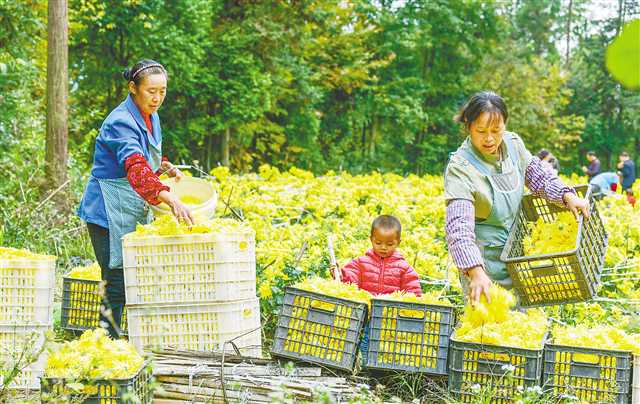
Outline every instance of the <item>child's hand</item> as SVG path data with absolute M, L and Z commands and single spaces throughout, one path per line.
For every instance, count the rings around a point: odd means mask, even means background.
M 333 264 L 329 266 L 330 273 L 333 279 L 336 279 L 336 273 L 339 273 L 339 267 L 337 264 Z

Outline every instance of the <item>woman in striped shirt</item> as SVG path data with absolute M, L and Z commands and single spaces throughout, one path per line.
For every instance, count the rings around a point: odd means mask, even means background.
M 566 185 L 536 157 L 529 152 L 517 134 L 505 130 L 508 117 L 507 107 L 500 95 L 486 91 L 474 94 L 462 108 L 455 119 L 465 127 L 468 136 L 449 161 L 445 174 L 446 222 L 445 230 L 450 253 L 461 274 L 461 280 L 466 297 L 470 296 L 472 304 L 478 302 L 482 293 L 489 299 L 488 291 L 493 281 L 509 289 L 513 285 L 504 264 L 499 258 L 507 239 L 508 233 L 515 220 L 524 192 L 524 184 L 533 193 L 553 203 L 567 207 L 576 215 L 580 213 L 588 217 L 589 207 L 587 200 L 577 197 L 574 189 Z

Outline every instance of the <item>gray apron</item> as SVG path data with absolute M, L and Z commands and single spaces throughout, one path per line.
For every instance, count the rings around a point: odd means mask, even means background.
M 524 174 L 520 171 L 517 159 L 517 152 L 513 142 L 507 134 L 503 139 L 507 149 L 508 157 L 501 162 L 502 166 L 501 172 L 494 173 L 483 163 L 473 150 L 461 149 L 458 153 L 488 179 L 492 189 L 492 209 L 486 220 L 476 221 L 475 226 L 476 243 L 482 255 L 488 276 L 495 282 L 508 289 L 512 288 L 512 281 L 507 272 L 506 265 L 500 258 L 501 253 L 504 248 L 510 230 L 516 218 L 524 192 Z M 462 275 L 463 287 L 465 294 L 468 288 L 468 279 Z
M 151 213 L 145 202 L 135 191 L 131 186 L 127 178 L 103 179 L 97 178 L 103 196 L 109 227 L 110 257 L 109 268 L 122 268 L 123 264 L 122 249 L 122 237 L 126 234 L 135 231 L 137 223 L 146 224 L 151 220 Z M 151 168 L 155 173 L 161 166 L 161 141 L 156 145 L 149 141 L 147 136 L 147 144 L 149 152 L 147 159 Z

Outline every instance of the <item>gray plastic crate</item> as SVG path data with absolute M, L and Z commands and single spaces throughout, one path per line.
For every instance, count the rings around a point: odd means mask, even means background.
M 462 402 L 475 402 L 478 398 L 481 389 L 486 388 L 492 389 L 492 403 L 512 403 L 514 398 L 518 396 L 521 390 L 535 386 L 539 386 L 542 378 L 543 350 L 544 342 L 539 349 L 525 349 L 456 341 L 454 333 L 451 339 L 451 347 L 449 365 L 449 392 Z
M 291 287 L 286 287 L 282 305 L 278 318 L 271 352 L 272 356 L 305 362 L 319 364 L 332 368 L 348 371 L 352 371 L 355 364 L 357 348 L 360 336 L 367 313 L 367 305 L 352 301 L 323 295 Z
M 61 310 L 61 328 L 70 331 L 77 332 L 81 332 L 99 327 L 100 309 L 102 298 L 100 287 L 100 281 L 63 277 L 63 292 Z M 127 323 L 126 308 L 122 312 L 121 327 L 121 335 L 127 336 Z
M 632 353 L 626 351 L 606 350 L 550 344 L 546 344 L 544 355 L 543 388 L 555 396 L 576 396 L 581 402 L 600 403 L 611 403 L 622 404 L 629 403 L 633 363 Z
M 90 393 L 74 394 L 72 389 L 66 385 L 70 383 L 75 383 L 78 381 L 45 377 L 41 378 L 41 401 L 44 403 L 62 399 L 72 402 L 80 402 L 84 404 L 151 404 L 153 400 L 152 377 L 152 368 L 149 361 L 146 361 L 136 375 L 131 378 L 125 379 L 97 380 L 79 381 L 90 389 Z
M 591 196 L 589 184 L 575 187 L 578 196 L 587 198 L 590 202 L 590 217 L 587 221 L 580 215 L 579 220 L 578 233 L 575 247 L 568 251 L 530 256 L 524 256 L 523 241 L 530 232 L 528 224 L 542 218 L 546 223 L 553 222 L 559 213 L 568 210 L 564 207 L 556 205 L 534 195 L 525 195 L 515 222 L 511 229 L 500 259 L 506 263 L 507 270 L 513 281 L 513 289 L 518 294 L 521 306 L 530 307 L 578 302 L 592 299 L 596 295 L 600 285 L 600 276 L 604 262 L 608 240 L 608 236 L 598 212 L 597 205 Z
M 454 320 L 453 307 L 377 299 L 373 299 L 369 329 L 369 341 L 365 367 L 375 369 L 385 370 L 418 372 L 439 375 L 446 375 L 449 344 L 450 337 Z

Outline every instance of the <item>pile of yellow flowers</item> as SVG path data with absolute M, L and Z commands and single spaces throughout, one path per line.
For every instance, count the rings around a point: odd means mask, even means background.
M 8 247 L 0 247 L 0 260 L 49 260 L 57 258 L 54 256 L 34 253 L 25 249 L 19 249 Z
M 607 252 L 605 259 L 606 266 L 611 266 L 635 257 L 636 259 L 640 258 L 640 201 L 633 207 L 627 202 L 625 197 L 619 196 L 614 196 L 603 199 L 599 206 L 601 216 L 607 230 L 609 238 Z M 640 194 L 640 186 L 636 185 L 637 190 L 636 197 Z M 640 185 L 640 180 L 635 183 Z
M 45 372 L 46 377 L 71 379 L 82 381 L 129 378 L 134 377 L 144 364 L 144 359 L 138 354 L 133 346 L 126 341 L 110 339 L 104 329 L 87 330 L 78 340 L 66 342 L 51 353 L 47 361 Z
M 493 283 L 490 289 L 491 304 L 487 302 L 486 297 L 482 295 L 480 301 L 475 307 L 467 304 L 459 326 L 455 333 L 455 340 L 466 342 L 472 342 L 518 348 L 533 349 L 542 348 L 543 340 L 548 328 L 547 316 L 542 309 L 528 309 L 526 313 L 510 310 L 516 305 L 516 300 L 512 293 Z
M 86 266 L 81 266 L 73 268 L 66 276 L 69 278 L 85 280 L 101 281 L 101 269 L 97 262 L 94 262 L 93 264 Z
M 135 231 L 124 236 L 130 239 L 143 238 L 151 236 L 170 236 L 207 233 L 251 233 L 252 229 L 241 222 L 232 219 L 218 218 L 207 220 L 202 220 L 202 218 L 196 218 L 196 223 L 190 227 L 183 222 L 180 222 L 170 215 L 165 215 L 157 218 L 151 223 L 146 225 L 138 224 Z
M 369 239 L 371 222 L 380 213 L 391 214 L 399 218 L 403 226 L 401 252 L 419 274 L 445 279 L 449 262 L 444 233 L 444 211 L 443 182 L 441 176 L 424 176 L 371 173 L 367 175 L 354 175 L 329 171 L 324 176 L 315 176 L 310 172 L 295 168 L 285 171 L 264 164 L 256 174 L 232 175 L 226 167 L 217 167 L 210 172 L 217 178 L 214 184 L 220 198 L 242 215 L 256 233 L 256 254 L 258 266 L 267 267 L 259 274 L 258 291 L 261 298 L 269 300 L 276 286 L 281 289 L 288 285 L 285 267 L 295 264 L 304 273 L 316 267 L 328 259 L 327 234 L 335 234 L 335 256 L 341 265 L 356 257 L 361 256 L 372 246 Z M 225 215 L 225 204 L 217 204 L 216 217 Z M 449 271 L 450 282 L 458 284 L 456 271 Z M 304 252 L 298 262 L 298 254 L 304 244 Z M 226 209 L 227 217 L 231 213 Z
M 531 233 L 523 240 L 523 244 L 525 256 L 537 255 L 568 251 L 576 248 L 577 240 L 578 224 L 573 213 L 569 211 L 565 211 L 558 214 L 555 221 L 547 223 L 541 217 L 535 222 L 529 223 Z
M 435 292 L 433 291 L 424 293 L 420 296 L 407 292 L 397 291 L 390 294 L 376 296 L 376 299 L 380 299 L 404 302 L 424 304 L 439 305 L 451 306 L 451 302 L 447 299 L 443 297 L 441 292 Z
M 365 290 L 359 289 L 357 285 L 342 282 L 332 279 L 327 279 L 319 277 L 312 277 L 304 280 L 293 285 L 296 288 L 324 295 L 353 301 L 366 304 L 370 306 L 372 295 Z
M 575 326 L 558 326 L 553 328 L 553 340 L 555 344 L 577 347 L 611 350 L 630 351 L 640 356 L 640 335 L 628 334 L 623 330 L 616 327 L 605 325 L 599 325 L 591 327 L 584 325 L 579 325 Z
M 192 195 L 183 195 L 179 197 L 180 201 L 186 205 L 191 206 L 196 206 L 200 205 L 205 201 L 200 198 L 197 197 Z

